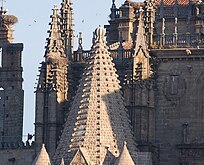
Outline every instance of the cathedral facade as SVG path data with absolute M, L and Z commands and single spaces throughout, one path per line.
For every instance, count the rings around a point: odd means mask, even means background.
M 39 68 L 39 76 L 36 88 L 35 133 L 35 140 L 30 146 L 29 142 L 22 143 L 23 108 L 23 100 L 21 54 L 24 44 L 12 42 L 12 25 L 17 22 L 17 17 L 7 14 L 1 7 L 0 20 L 0 51 L 2 60 L 0 66 L 0 160 L 3 164 L 22 165 L 43 165 L 47 164 L 58 165 L 97 165 L 101 164 L 108 165 L 173 165 L 204 165 L 204 101 L 203 96 L 204 90 L 204 16 L 204 2 L 192 0 L 146 0 L 142 2 L 135 2 L 131 0 L 126 0 L 120 7 L 116 6 L 115 0 L 112 1 L 109 24 L 96 29 L 93 36 L 93 44 L 90 50 L 84 50 L 81 32 L 78 39 L 78 48 L 74 52 L 74 43 L 73 6 L 71 0 L 63 0 L 59 10 L 55 5 L 51 19 L 48 41 L 45 49 L 44 60 Z

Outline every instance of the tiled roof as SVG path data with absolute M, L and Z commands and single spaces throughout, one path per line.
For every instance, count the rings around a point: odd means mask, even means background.
M 171 6 L 177 3 L 175 2 L 177 1 L 174 0 L 163 0 L 163 3 L 165 6 Z M 179 0 L 176 2 L 178 2 L 178 5 L 189 5 L 189 0 Z M 162 1 L 162 0 L 156 0 L 156 5 L 159 6 L 161 5 Z

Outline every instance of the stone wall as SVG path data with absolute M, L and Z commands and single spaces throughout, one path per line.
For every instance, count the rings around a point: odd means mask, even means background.
M 0 164 L 5 165 L 31 165 L 32 161 L 33 161 L 34 149 L 7 149 L 3 150 L 0 150 L 0 162 L 1 162 Z
M 204 67 L 204 49 L 168 49 L 164 50 L 153 50 L 151 54 L 156 55 L 158 62 L 158 66 L 155 95 L 156 116 L 156 144 L 159 150 L 159 159 L 160 165 L 173 165 L 186 164 L 183 158 L 198 157 L 203 154 L 204 150 L 200 148 L 196 150 L 195 144 L 202 144 L 204 135 L 203 111 L 204 111 L 203 87 Z M 198 159 L 194 159 L 194 161 L 187 161 L 189 165 L 195 165 Z M 204 164 L 204 158 L 200 156 L 198 164 Z

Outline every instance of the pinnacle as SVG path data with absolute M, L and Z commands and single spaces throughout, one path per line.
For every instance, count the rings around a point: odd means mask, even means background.
M 50 24 L 51 25 L 49 33 L 48 43 L 46 48 L 46 52 L 45 56 L 54 56 L 56 57 L 65 56 L 63 43 L 62 42 L 61 31 L 60 22 L 60 18 L 58 13 L 58 9 L 56 5 L 54 7 L 52 17 L 51 15 L 52 20 Z
M 137 53 L 141 47 L 145 52 L 147 56 L 148 53 L 146 51 L 147 49 L 146 40 L 144 28 L 143 12 L 143 10 L 141 7 L 139 10 L 139 15 L 140 13 L 139 17 L 139 21 L 138 30 L 137 34 L 136 41 L 135 53 Z

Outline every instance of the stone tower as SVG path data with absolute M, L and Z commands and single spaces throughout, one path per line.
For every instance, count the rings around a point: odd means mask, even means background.
M 15 147 L 22 142 L 23 118 L 23 103 L 24 93 L 22 87 L 23 78 L 22 77 L 22 71 L 23 71 L 21 63 L 21 58 L 23 47 L 23 43 L 12 43 L 13 39 L 13 31 L 12 26 L 18 21 L 16 17 L 12 15 L 8 15 L 1 6 L 0 13 L 0 148 L 6 148 L 11 146 Z
M 95 32 L 94 41 L 93 45 L 91 49 L 90 56 L 74 100 L 61 137 L 54 158 L 54 164 L 59 165 L 63 157 L 65 164 L 103 164 L 104 160 L 109 158 L 113 162 L 119 155 L 122 150 L 124 141 L 127 141 L 128 148 L 133 159 L 136 160 L 135 156 L 136 152 L 136 147 L 134 142 L 126 109 L 124 105 L 124 101 L 120 89 L 119 80 L 117 79 L 116 70 L 110 56 L 104 39 L 105 31 L 103 28 L 99 27 Z M 110 152 L 112 156 L 107 158 L 107 152 Z
M 60 17 L 56 5 L 53 11 L 53 15 L 51 16 L 52 20 L 50 24 L 51 26 L 49 33 L 49 37 L 47 39 L 48 43 L 47 43 L 45 55 L 45 62 L 42 62 L 40 69 L 39 81 L 38 81 L 36 93 L 36 111 L 35 128 L 36 136 L 35 134 L 36 146 L 36 153 L 40 150 L 42 144 L 46 144 L 45 145 L 51 157 L 56 149 L 57 142 L 61 133 L 62 126 L 64 122 L 64 106 L 67 100 L 68 84 L 67 78 L 68 74 L 67 72 L 68 66 L 68 60 L 64 49 L 63 42 L 61 35 L 61 28 Z
M 135 19 L 134 14 L 134 7 L 132 5 L 132 1 L 130 0 L 126 0 L 122 6 L 121 6 L 119 10 L 120 10 L 120 19 L 119 17 L 120 22 L 118 27 L 119 37 L 120 37 L 124 38 L 122 39 L 128 42 L 132 42 L 133 40 L 133 27 Z

